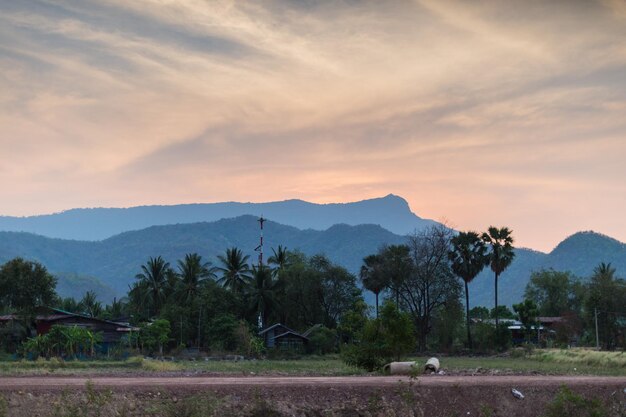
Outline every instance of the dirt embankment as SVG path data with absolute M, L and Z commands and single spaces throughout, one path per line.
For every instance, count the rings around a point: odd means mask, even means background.
M 32 377 L 0 379 L 0 415 L 20 417 L 47 416 L 258 416 L 430 416 L 542 416 L 563 385 L 568 386 L 576 394 L 589 400 L 599 399 L 604 415 L 626 417 L 626 378 L 580 377 L 503 376 L 499 377 L 428 376 L 415 379 L 391 377 L 319 377 L 299 378 L 277 377 L 211 378 L 140 378 L 128 377 L 87 379 L 83 378 Z M 510 392 L 514 387 L 523 393 L 525 399 L 518 399 Z

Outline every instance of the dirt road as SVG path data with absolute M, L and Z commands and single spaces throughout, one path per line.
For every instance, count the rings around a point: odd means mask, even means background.
M 53 377 L 49 376 L 31 377 L 16 377 L 0 378 L 0 390 L 14 390 L 22 388 L 32 390 L 41 389 L 48 390 L 61 389 L 69 387 L 84 387 L 89 380 L 95 386 L 119 390 L 159 387 L 206 387 L 247 386 L 300 387 L 313 386 L 380 387 L 397 385 L 401 382 L 417 384 L 424 387 L 441 387 L 461 385 L 465 387 L 472 386 L 497 387 L 529 386 L 538 387 L 567 385 L 572 386 L 604 386 L 609 385 L 626 387 L 626 377 L 563 376 L 423 376 L 412 380 L 408 377 L 388 376 L 358 377 L 170 377 L 96 377 L 92 378 L 76 377 Z

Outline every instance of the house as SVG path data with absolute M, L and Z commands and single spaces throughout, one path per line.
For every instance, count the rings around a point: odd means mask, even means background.
M 304 347 L 309 341 L 308 337 L 301 334 L 280 323 L 277 323 L 260 331 L 258 335 L 263 338 L 264 344 L 267 348 L 277 348 L 283 350 L 299 350 L 304 348 Z
M 54 308 L 44 308 L 36 318 L 36 330 L 38 335 L 47 334 L 54 325 L 70 326 L 76 326 L 88 329 L 95 333 L 102 333 L 102 340 L 99 345 L 102 352 L 106 352 L 112 347 L 127 339 L 130 334 L 134 331 L 138 331 L 139 329 L 129 325 L 128 323 L 120 323 L 96 318 L 77 313 L 73 313 Z

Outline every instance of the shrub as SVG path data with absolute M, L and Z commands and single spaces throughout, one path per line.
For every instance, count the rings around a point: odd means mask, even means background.
M 545 417 L 602 417 L 608 415 L 608 411 L 599 399 L 587 399 L 573 392 L 567 387 L 563 385 L 554 399 L 548 406 L 546 412 Z
M 361 334 L 361 339 L 359 344 L 345 346 L 342 350 L 342 358 L 347 364 L 363 368 L 370 372 L 379 369 L 387 362 L 394 360 L 399 360 L 402 356 L 411 351 L 414 346 L 415 341 L 411 319 L 407 313 L 400 312 L 394 303 L 387 301 L 381 310 L 380 319 L 368 320 Z
M 324 326 L 321 326 L 313 331 L 309 338 L 309 343 L 308 348 L 311 353 L 320 354 L 327 354 L 336 352 L 337 344 L 337 331 L 333 329 L 330 329 Z

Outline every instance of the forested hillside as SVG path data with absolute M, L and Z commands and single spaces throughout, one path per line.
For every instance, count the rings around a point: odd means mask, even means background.
M 102 299 L 109 300 L 112 296 L 125 294 L 142 264 L 150 257 L 160 255 L 173 264 L 187 253 L 195 252 L 214 262 L 217 256 L 233 245 L 256 260 L 254 249 L 258 244 L 259 229 L 257 218 L 253 216 L 242 216 L 236 218 L 210 222 L 151 227 L 138 231 L 126 232 L 98 242 L 53 239 L 26 233 L 0 232 L 0 264 L 18 256 L 41 262 L 52 272 L 60 276 L 59 291 L 62 295 L 76 295 L 88 289 L 96 291 Z M 509 305 L 520 301 L 531 273 L 541 269 L 568 270 L 581 277 L 587 277 L 600 262 L 611 263 L 617 270 L 617 276 L 626 276 L 626 245 L 612 238 L 591 232 L 580 232 L 566 239 L 549 254 L 517 248 L 515 261 L 500 277 L 500 303 Z M 379 226 L 371 225 L 350 226 L 345 224 L 335 225 L 323 231 L 303 230 L 269 221 L 265 225 L 265 249 L 268 256 L 279 245 L 311 255 L 321 253 L 354 273 L 358 273 L 363 257 L 376 252 L 381 245 L 405 243 L 405 237 L 391 233 Z M 472 305 L 493 306 L 493 274 L 486 268 L 470 286 Z

